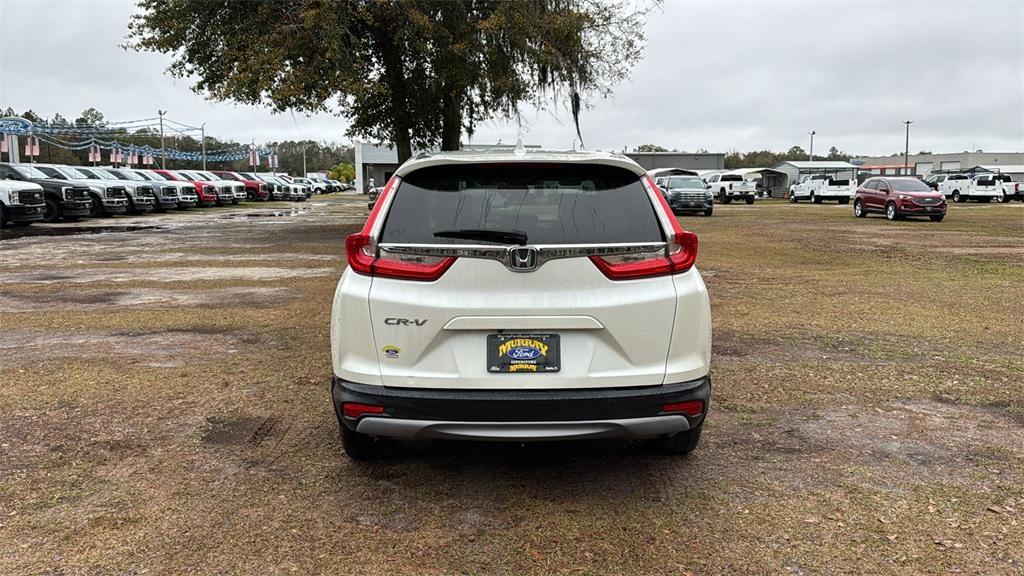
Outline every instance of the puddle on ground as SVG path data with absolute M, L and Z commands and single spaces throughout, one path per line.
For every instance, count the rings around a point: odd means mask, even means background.
M 12 228 L 5 228 L 0 235 L 0 240 L 38 236 L 66 236 L 89 235 L 109 233 L 132 232 L 159 229 L 172 229 L 172 225 L 124 225 L 78 226 L 34 224 L 30 226 Z
M 229 214 L 219 216 L 218 219 L 223 220 L 245 221 L 252 219 L 279 218 L 292 217 L 309 213 L 312 211 L 312 206 L 307 207 L 298 207 L 285 210 L 266 211 Z

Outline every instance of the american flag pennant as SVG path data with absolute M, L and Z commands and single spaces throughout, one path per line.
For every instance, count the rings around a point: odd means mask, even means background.
M 37 137 L 35 137 L 30 139 L 33 141 L 33 145 L 32 149 L 33 151 L 33 156 L 40 156 L 40 139 Z

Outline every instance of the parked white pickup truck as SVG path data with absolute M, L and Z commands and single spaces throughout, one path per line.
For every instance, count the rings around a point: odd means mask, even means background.
M 756 185 L 752 182 L 747 182 L 740 174 L 715 174 L 706 179 L 707 185 L 707 189 L 717 196 L 718 200 L 721 204 L 729 204 L 734 199 L 744 199 L 747 204 L 753 204 L 755 199 Z
M 981 173 L 972 176 L 965 174 L 952 174 L 939 184 L 938 191 L 957 203 L 969 200 L 975 200 L 981 202 L 989 202 L 993 200 L 1007 202 L 1019 193 L 1019 184 L 1013 181 L 1009 175 L 1003 174 Z
M 835 200 L 841 204 L 848 204 L 851 198 L 856 194 L 857 182 L 848 178 L 840 178 L 836 175 L 828 174 L 808 174 L 801 177 L 800 181 L 790 186 L 790 202 L 794 203 L 804 199 L 809 200 L 814 203 L 820 203 L 824 200 Z

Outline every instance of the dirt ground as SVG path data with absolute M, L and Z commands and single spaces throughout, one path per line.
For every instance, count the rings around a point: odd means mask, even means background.
M 292 208 L 261 205 L 0 231 L 0 574 L 595 574 L 1024 574 L 1024 204 L 953 205 L 944 223 L 854 219 L 849 206 L 767 203 L 717 207 L 713 218 L 681 218 L 701 238 L 698 263 L 711 291 L 714 325 L 713 400 L 701 447 L 689 458 L 660 457 L 629 441 L 525 445 L 445 443 L 410 444 L 390 461 L 356 465 L 342 455 L 329 396 L 329 307 L 344 264 L 343 239 L 366 218 L 365 197 L 333 196 Z

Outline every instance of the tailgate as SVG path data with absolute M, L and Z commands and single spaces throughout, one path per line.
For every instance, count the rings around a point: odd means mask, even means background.
M 513 273 L 496 260 L 461 258 L 438 280 L 430 283 L 374 278 L 370 291 L 370 313 L 384 386 L 402 387 L 486 389 L 520 388 L 598 388 L 663 384 L 667 355 L 675 321 L 676 290 L 671 276 L 625 281 L 609 281 L 588 258 L 571 258 L 549 261 L 532 273 Z M 493 373 L 488 371 L 488 335 L 501 334 L 558 335 L 560 370 L 553 373 Z

